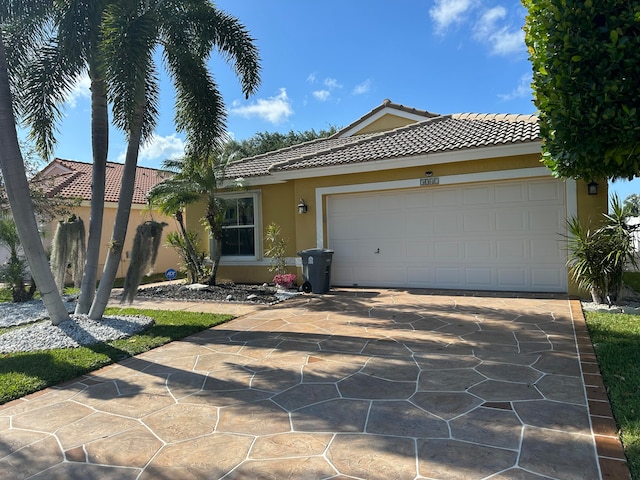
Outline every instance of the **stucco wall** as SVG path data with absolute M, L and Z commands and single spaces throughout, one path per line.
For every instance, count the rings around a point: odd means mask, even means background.
M 269 222 L 274 221 L 280 225 L 284 236 L 289 239 L 288 256 L 294 261 L 298 250 L 317 247 L 316 218 L 317 209 L 322 207 L 326 211 L 325 205 L 316 205 L 316 189 L 344 185 L 351 185 L 423 178 L 427 170 L 437 177 L 466 174 L 541 167 L 539 154 L 468 161 L 433 164 L 407 168 L 392 169 L 310 178 L 290 180 L 285 183 L 272 185 L 252 187 L 249 182 L 248 190 L 258 190 L 262 191 L 263 232 Z M 240 282 L 260 283 L 271 281 L 273 276 L 267 269 L 269 263 L 266 258 L 261 261 L 243 265 L 230 265 L 223 260 L 218 277 Z M 585 219 L 599 219 L 607 207 L 607 192 L 606 181 L 600 182 L 600 190 L 598 196 L 588 196 L 585 182 L 577 181 L 576 186 L 576 200 L 579 217 Z M 195 228 L 206 241 L 204 230 L 199 226 L 197 220 L 202 214 L 203 208 L 199 207 L 188 209 L 188 215 L 190 228 Z M 300 199 L 304 199 L 308 206 L 308 213 L 301 215 L 297 213 L 296 206 Z M 572 295 L 579 293 L 571 281 L 569 291 Z M 322 219 L 325 233 L 324 244 L 327 244 L 326 231 L 326 215 Z M 300 270 L 292 267 L 291 271 L 300 274 Z M 327 198 L 322 198 L 324 204 Z
M 179 257 L 173 249 L 165 246 L 167 232 L 176 231 L 177 227 L 174 219 L 161 215 L 156 212 L 153 216 L 140 205 L 133 205 L 131 211 L 123 253 L 116 277 L 125 277 L 130 263 L 128 256 L 131 251 L 137 226 L 146 221 L 151 219 L 169 224 L 163 230 L 161 245 L 155 267 L 153 272 L 163 272 L 170 268 L 178 269 Z M 108 244 L 111 238 L 115 217 L 117 204 L 106 204 L 105 206 L 99 261 L 98 279 L 100 278 L 106 260 Z M 87 238 L 89 229 L 90 207 L 86 201 L 80 206 L 75 208 L 74 213 L 84 221 Z M 45 235 L 44 241 L 45 247 L 49 249 L 59 221 L 55 220 L 50 223 Z

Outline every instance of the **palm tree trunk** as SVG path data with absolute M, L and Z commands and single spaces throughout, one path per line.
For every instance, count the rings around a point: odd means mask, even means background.
M 197 254 L 194 246 L 189 238 L 188 233 L 184 224 L 184 220 L 182 211 L 177 211 L 174 216 L 180 228 L 183 237 L 185 241 L 185 246 L 190 257 L 191 261 L 196 269 L 199 277 L 203 277 L 203 272 L 201 263 L 199 262 Z M 199 281 L 199 279 L 195 279 L 195 281 Z
M 106 176 L 106 165 L 108 153 L 108 134 L 109 130 L 108 117 L 108 110 L 105 84 L 96 70 L 96 66 L 91 64 L 89 74 L 91 78 L 91 112 L 92 116 L 91 127 L 93 157 L 92 180 L 92 190 L 86 263 L 81 284 L 80 294 L 75 314 L 88 314 L 95 294 L 100 252 L 103 219 Z
M 212 286 L 216 285 L 216 279 L 222 253 L 222 241 L 221 236 L 214 236 L 212 239 L 212 250 L 211 254 L 212 266 L 212 270 L 209 278 L 207 283 Z
M 129 136 L 119 200 L 112 236 L 104 268 L 97 292 L 88 315 L 90 319 L 98 320 L 102 318 L 108 302 L 121 258 L 126 236 L 135 184 L 136 169 L 142 135 L 143 117 L 143 105 L 138 110 Z
M 19 146 L 12 106 L 12 102 L 4 44 L 0 35 L 0 161 L 5 187 L 20 240 L 34 279 L 50 317 L 53 325 L 57 325 L 63 321 L 70 319 L 54 280 L 40 237 L 35 217 L 22 157 Z

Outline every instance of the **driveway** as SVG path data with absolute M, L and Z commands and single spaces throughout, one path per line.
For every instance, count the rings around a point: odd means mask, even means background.
M 127 360 L 84 377 L 0 407 L 0 479 L 324 479 L 332 478 L 391 479 L 483 479 L 504 480 L 629 478 L 614 424 L 578 302 L 559 296 L 520 298 L 497 295 L 410 290 L 344 289 L 324 295 L 307 295 L 276 306 L 254 310 L 231 322 Z M 216 309 L 215 305 L 181 304 L 190 309 Z

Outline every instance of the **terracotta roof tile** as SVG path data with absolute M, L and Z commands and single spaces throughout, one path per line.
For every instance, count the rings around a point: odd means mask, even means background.
M 84 200 L 91 200 L 92 164 L 88 163 L 61 159 L 56 158 L 36 176 L 35 181 L 41 181 L 48 195 L 60 195 L 67 198 L 80 198 Z M 167 171 L 138 166 L 136 172 L 136 182 L 134 190 L 133 204 L 146 204 L 146 196 L 150 189 L 169 175 Z M 107 162 L 105 200 L 107 202 L 117 202 L 119 198 L 121 182 L 124 168 L 123 164 L 112 162 Z
M 353 142 L 333 145 L 320 151 L 311 152 L 284 159 L 274 155 L 261 160 L 262 169 L 269 158 L 272 162 L 269 172 L 329 166 L 404 157 L 475 148 L 538 141 L 540 140 L 537 117 L 533 115 L 515 115 L 465 114 L 467 113 L 436 117 L 387 132 L 351 137 Z M 252 164 L 248 160 L 247 168 Z
M 230 163 L 226 170 L 226 178 L 251 177 L 268 175 L 270 167 L 275 163 L 284 162 L 309 155 L 314 155 L 325 151 L 329 151 L 337 147 L 351 144 L 359 142 L 364 138 L 369 138 L 378 134 L 365 134 L 357 136 L 340 138 L 333 137 L 318 139 L 258 156 L 250 157 Z

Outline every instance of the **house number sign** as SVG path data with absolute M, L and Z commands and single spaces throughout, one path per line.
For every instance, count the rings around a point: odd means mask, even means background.
M 439 177 L 428 177 L 424 178 L 420 178 L 420 186 L 426 186 L 435 185 L 439 184 Z

